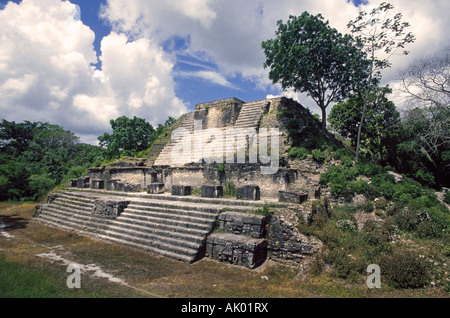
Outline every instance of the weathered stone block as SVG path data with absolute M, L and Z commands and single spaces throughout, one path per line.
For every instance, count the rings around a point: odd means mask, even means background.
M 250 200 L 260 200 L 260 190 L 259 186 L 253 185 L 248 185 L 241 187 L 237 188 L 237 190 L 236 195 L 237 199 Z
M 46 203 L 49 203 L 47 204 L 51 203 L 58 198 L 59 194 L 58 196 L 58 193 L 52 192 L 48 194 L 46 198 Z
M 107 218 L 113 219 L 119 216 L 128 205 L 131 201 L 122 200 L 110 199 L 106 199 L 97 199 L 94 201 L 94 205 L 92 209 L 92 214 Z
M 158 175 L 157 172 L 150 172 L 149 177 L 150 175 L 150 182 L 153 183 L 157 183 L 158 179 Z
M 93 179 L 91 182 L 91 189 L 104 189 L 104 180 L 100 179 Z
M 307 193 L 295 192 L 280 191 L 278 192 L 279 196 L 278 197 L 280 202 L 285 202 L 301 204 L 303 202 L 307 200 L 308 196 L 308 194 Z
M 147 186 L 147 193 L 152 194 L 159 194 L 164 193 L 165 189 L 165 187 L 163 183 L 152 183 Z
M 121 182 L 120 186 L 118 186 L 122 189 L 118 191 L 131 192 L 139 192 L 143 189 L 142 188 L 141 184 L 129 182 Z
M 312 236 L 307 236 L 299 232 L 297 226 L 299 222 L 297 211 L 293 209 L 287 209 L 282 211 L 281 215 L 272 216 L 268 230 L 268 241 L 267 254 L 271 259 L 280 260 L 284 262 L 293 262 L 298 263 L 304 261 L 304 260 L 320 250 L 323 245 L 320 241 Z
M 265 260 L 267 256 L 267 241 L 263 239 L 255 239 L 244 236 L 226 233 L 213 233 L 207 238 L 206 254 L 211 258 L 224 262 L 236 265 L 241 265 L 250 268 L 254 268 L 262 264 Z
M 183 196 L 190 195 L 191 193 L 191 186 L 177 185 L 172 185 L 172 195 L 176 195 Z
M 77 185 L 78 179 L 71 179 L 67 181 L 66 184 L 69 187 L 77 187 Z
M 37 217 L 42 213 L 44 212 L 45 208 L 48 204 L 36 204 L 34 210 L 33 217 Z
M 90 186 L 90 178 L 86 176 L 85 176 L 77 179 L 77 188 L 89 188 Z
M 266 233 L 266 227 L 268 224 L 268 217 L 260 215 L 246 213 L 230 212 L 222 212 L 218 217 L 220 230 L 225 232 L 234 234 L 239 235 L 243 235 L 255 238 L 263 238 Z
M 215 198 L 222 197 L 223 195 L 223 186 L 207 185 L 202 185 L 201 190 L 201 195 L 202 197 Z
M 110 179 L 112 180 L 107 180 L 107 190 L 112 191 L 118 191 L 121 183 L 120 184 L 120 179 Z

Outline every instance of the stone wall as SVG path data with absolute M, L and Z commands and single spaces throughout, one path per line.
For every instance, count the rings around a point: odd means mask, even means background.
M 322 248 L 323 244 L 321 241 L 313 237 L 304 235 L 298 231 L 299 215 L 294 209 L 280 209 L 278 213 L 271 218 L 268 230 L 268 257 L 274 260 L 297 264 L 301 263 L 309 258 L 316 253 Z
M 265 216 L 248 213 L 227 212 L 223 212 L 218 216 L 219 224 L 219 230 L 224 232 L 256 238 L 265 238 L 269 218 Z
M 225 263 L 244 266 L 250 268 L 254 268 L 260 265 L 265 261 L 267 253 L 267 240 L 257 239 L 244 236 L 227 233 L 215 233 L 208 236 L 207 243 L 206 252 L 209 257 Z

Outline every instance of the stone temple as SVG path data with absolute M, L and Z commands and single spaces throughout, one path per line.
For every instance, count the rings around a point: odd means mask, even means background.
M 76 230 L 82 234 L 141 249 L 185 262 L 194 262 L 204 257 L 209 257 L 220 261 L 252 268 L 260 266 L 267 258 L 300 265 L 309 259 L 321 246 L 321 242 L 298 232 L 296 225 L 302 217 L 306 222 L 321 194 L 326 196 L 326 192 L 321 193 L 319 177 L 324 167 L 311 159 L 291 160 L 287 155 L 291 142 L 286 126 L 287 117 L 279 116 L 283 109 L 290 108 L 304 115 L 306 121 L 315 122 L 313 116 L 294 100 L 281 97 L 257 101 L 245 102 L 233 97 L 196 105 L 194 111 L 180 117 L 165 135 L 155 142 L 145 158 L 133 158 L 123 159 L 104 167 L 91 167 L 87 175 L 68 182 L 67 189 L 50 192 L 45 203 L 36 206 L 35 217 L 45 224 L 69 230 Z

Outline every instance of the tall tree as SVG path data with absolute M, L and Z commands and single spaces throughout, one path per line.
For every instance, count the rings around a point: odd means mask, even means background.
M 340 101 L 362 84 L 366 82 L 368 75 L 367 71 L 369 63 L 365 57 L 365 53 L 355 46 L 351 35 L 343 35 L 329 25 L 328 21 L 324 21 L 322 14 L 314 16 L 304 11 L 301 16 L 290 16 L 286 24 L 281 20 L 277 21 L 278 29 L 275 33 L 277 37 L 262 42 L 262 47 L 266 56 L 264 67 L 270 67 L 269 77 L 273 83 L 280 83 L 283 89 L 292 88 L 295 92 L 307 93 L 321 109 L 322 115 L 322 129 L 326 130 L 326 108 L 332 103 Z
M 411 137 L 414 139 L 422 153 L 425 153 L 430 162 L 435 162 L 434 166 L 439 167 L 437 174 L 449 173 L 450 169 L 450 160 L 445 160 L 442 163 L 439 159 L 444 153 L 446 157 L 450 157 L 450 58 L 450 48 L 446 48 L 440 54 L 427 58 L 418 59 L 411 63 L 407 68 L 400 72 L 402 80 L 402 88 L 410 97 L 407 102 L 408 108 L 405 118 L 406 127 L 411 131 Z M 420 131 L 416 127 L 421 127 Z
M 384 2 L 368 14 L 364 11 L 361 11 L 356 19 L 350 21 L 347 26 L 355 37 L 359 46 L 367 53 L 369 60 L 369 79 L 367 82 L 365 101 L 358 130 L 356 149 L 356 158 L 358 160 L 361 140 L 361 133 L 365 118 L 365 114 L 373 86 L 373 79 L 381 79 L 381 70 L 391 66 L 389 60 L 392 55 L 397 53 L 400 49 L 404 49 L 405 45 L 414 41 L 415 39 L 412 33 L 405 33 L 405 29 L 410 26 L 408 22 L 402 22 L 402 13 L 395 14 L 393 18 L 389 17 L 390 10 L 394 8 L 391 4 Z M 400 54 L 408 54 L 408 51 L 404 50 Z
M 390 151 L 389 147 L 395 147 L 393 140 L 400 123 L 400 115 L 396 108 L 394 103 L 388 99 L 387 95 L 393 91 L 387 86 L 372 90 L 366 108 L 366 121 L 361 133 L 365 142 L 365 149 L 369 156 L 382 164 L 385 164 Z M 331 111 L 328 119 L 332 127 L 338 131 L 343 136 L 349 139 L 353 146 L 357 144 L 358 129 L 365 101 L 363 95 L 353 95 L 347 100 L 334 106 Z

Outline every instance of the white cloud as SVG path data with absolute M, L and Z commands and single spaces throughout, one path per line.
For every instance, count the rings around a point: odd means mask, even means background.
M 73 131 L 85 140 L 92 141 L 94 135 L 99 136 L 110 129 L 109 120 L 124 115 L 131 117 L 135 115 L 146 119 L 155 125 L 166 120 L 168 116 L 177 117 L 186 111 L 186 106 L 174 93 L 174 82 L 171 76 L 173 65 L 171 57 L 166 55 L 159 46 L 144 38 L 131 41 L 123 34 L 112 33 L 104 38 L 101 45 L 102 55 L 102 70 L 96 69 L 92 65 L 97 63 L 98 59 L 93 46 L 95 36 L 94 32 L 80 21 L 80 9 L 68 1 L 54 0 L 23 0 L 20 4 L 8 3 L 0 13 L 0 39 L 2 43 L 0 47 L 0 109 L 3 119 L 19 121 L 48 121 L 62 126 Z M 180 10 L 188 10 L 181 5 Z
M 193 72 L 180 71 L 176 72 L 175 75 L 180 77 L 195 78 L 199 78 L 201 79 L 217 85 L 238 90 L 241 88 L 237 87 L 230 82 L 221 74 L 217 72 L 210 70 L 203 70 L 201 71 L 191 71 Z
M 218 72 L 210 73 L 212 81 L 226 83 L 227 78 L 238 75 L 253 81 L 258 88 L 268 87 L 270 83 L 267 77 L 267 71 L 262 68 L 264 56 L 260 46 L 262 41 L 275 36 L 276 21 L 280 19 L 287 20 L 290 14 L 298 15 L 305 11 L 315 14 L 321 13 L 331 26 L 343 33 L 349 33 L 346 24 L 357 16 L 359 9 L 345 0 L 278 0 L 256 0 L 242 1 L 238 0 L 193 2 L 189 4 L 190 12 L 208 12 L 202 23 L 200 14 L 193 16 L 178 7 L 172 8 L 173 2 L 148 1 L 140 0 L 131 2 L 123 0 L 110 0 L 103 16 L 117 25 L 120 30 L 134 35 L 138 34 L 162 42 L 175 35 L 189 38 L 189 52 L 202 52 L 217 65 Z M 418 41 L 407 47 L 411 52 L 410 56 L 396 56 L 392 58 L 393 67 L 384 72 L 385 83 L 395 81 L 398 69 L 406 66 L 416 57 L 435 52 L 444 43 L 449 43 L 449 23 L 447 18 L 450 2 L 443 0 L 428 2 L 416 0 L 392 0 L 391 3 L 396 7 L 393 11 L 403 13 L 403 19 L 411 24 L 410 30 L 416 35 Z M 362 6 L 362 10 L 369 11 L 383 0 L 372 0 L 368 5 Z

